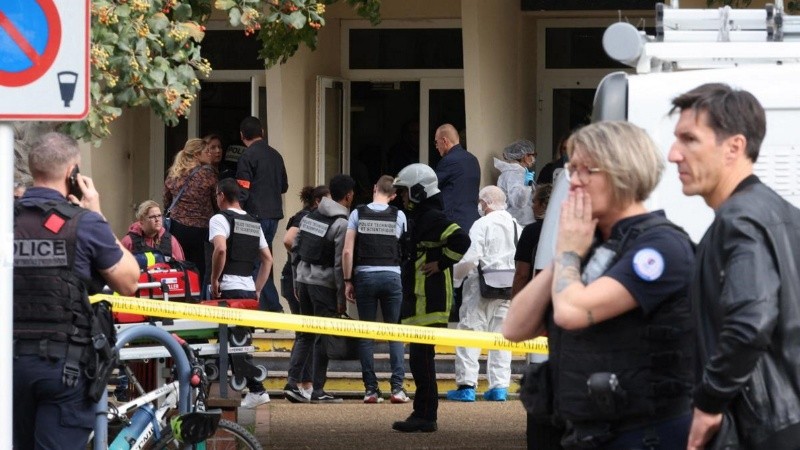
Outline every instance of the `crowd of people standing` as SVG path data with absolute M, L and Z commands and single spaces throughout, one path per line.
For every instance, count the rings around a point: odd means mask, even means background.
M 707 84 L 675 98 L 672 104 L 679 117 L 668 161 L 676 164 L 685 195 L 700 195 L 715 212 L 714 221 L 698 246 L 661 211 L 648 211 L 644 204 L 659 182 L 665 166 L 661 152 L 643 129 L 626 122 L 598 122 L 578 129 L 567 138 L 553 167 L 554 180 L 569 183 L 565 201 L 559 205 L 554 259 L 541 270 L 535 270 L 537 244 L 552 187 L 536 182 L 532 169 L 536 155 L 531 141 L 510 143 L 494 166 L 502 172 L 498 184 L 480 187 L 480 163 L 461 145 L 457 129 L 446 123 L 435 131 L 435 146 L 442 158 L 435 169 L 416 162 L 374 181 L 372 203 L 354 205 L 356 181 L 346 173 L 333 176 L 327 186 L 302 188 L 303 209 L 291 218 L 283 241 L 289 256 L 280 284 L 293 312 L 321 317 L 341 317 L 353 303 L 359 320 L 383 322 L 445 328 L 457 310 L 458 329 L 499 332 L 512 341 L 547 335 L 550 359 L 530 365 L 525 381 L 529 448 L 687 449 L 702 448 L 796 448 L 800 441 L 799 290 L 795 249 L 800 242 L 800 212 L 752 174 L 767 129 L 764 110 L 752 94 L 721 84 Z M 241 122 L 240 137 L 246 146 L 233 177 L 220 178 L 221 142 L 218 136 L 187 140 L 165 178 L 164 204 L 143 201 L 123 241 L 115 239 L 101 212 L 99 198 L 90 178 L 79 175 L 77 143 L 62 134 L 49 133 L 30 153 L 33 184 L 15 204 L 14 289 L 14 444 L 21 449 L 59 437 L 84 442 L 94 418 L 83 372 L 90 314 L 82 306 L 103 282 L 124 295 L 134 292 L 138 271 L 160 260 L 186 259 L 199 271 L 207 297 L 255 299 L 263 311 L 282 311 L 272 276 L 272 242 L 283 213 L 282 197 L 289 185 L 281 154 L 266 143 L 259 119 L 250 116 Z M 412 415 L 391 425 L 399 432 L 432 432 L 438 430 L 438 392 L 434 345 L 410 343 L 409 365 L 416 389 L 412 397 L 404 389 L 403 343 L 390 343 L 390 402 L 413 402 Z M 297 332 L 284 393 L 289 401 L 300 403 L 339 403 L 343 400 L 324 390 L 333 337 Z M 479 349 L 456 348 L 456 389 L 446 393 L 448 401 L 476 401 Z M 492 350 L 487 361 L 487 401 L 506 401 L 510 385 L 510 353 Z M 362 338 L 357 345 L 367 404 L 384 401 L 374 369 L 374 342 Z M 262 383 L 250 379 L 242 406 L 253 408 L 270 401 Z

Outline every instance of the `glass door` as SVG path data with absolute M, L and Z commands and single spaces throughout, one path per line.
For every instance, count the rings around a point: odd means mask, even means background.
M 592 77 L 583 78 L 574 76 L 573 79 L 567 79 L 543 83 L 539 91 L 539 114 L 537 114 L 537 135 L 536 146 L 539 151 L 540 156 L 537 160 L 539 168 L 551 160 L 551 149 L 555 149 L 561 139 L 567 137 L 576 127 L 590 123 L 594 96 L 599 79 Z
M 538 169 L 552 160 L 552 150 L 556 148 L 561 138 L 565 137 L 576 127 L 590 122 L 594 94 L 597 86 L 604 76 L 611 72 L 621 70 L 632 71 L 632 69 L 609 58 L 602 47 L 602 38 L 606 27 L 620 19 L 615 16 L 580 19 L 543 19 L 538 21 L 537 36 L 537 90 L 538 96 L 536 145 L 538 152 L 537 165 Z M 645 28 L 651 21 L 643 18 L 625 17 L 629 21 Z
M 337 78 L 319 76 L 317 80 L 316 108 L 316 150 L 315 154 L 316 176 L 316 184 L 327 184 L 331 177 L 337 174 L 349 172 L 349 136 L 347 132 L 349 125 L 349 110 L 350 86 L 349 81 Z
M 425 163 L 434 168 L 441 158 L 433 144 L 436 129 L 443 124 L 450 123 L 458 130 L 462 140 L 462 144 L 466 149 L 466 128 L 465 105 L 463 78 L 423 78 L 420 82 L 420 122 L 419 127 L 420 133 L 420 162 Z

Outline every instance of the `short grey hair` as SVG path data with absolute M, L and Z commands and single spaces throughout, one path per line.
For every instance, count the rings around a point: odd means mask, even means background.
M 49 132 L 37 139 L 30 151 L 28 158 L 28 162 L 29 168 L 34 179 L 38 179 L 52 181 L 58 179 L 69 165 L 75 162 L 79 157 L 80 153 L 77 141 L 71 137 L 65 134 L 57 132 Z
M 642 202 L 646 200 L 660 181 L 665 165 L 664 159 L 659 149 L 645 130 L 628 122 L 616 121 L 604 121 L 582 127 L 571 135 L 567 143 L 567 153 L 570 159 L 577 152 L 587 157 L 601 172 L 609 180 L 612 187 L 612 202 L 617 206 L 623 206 L 633 202 Z

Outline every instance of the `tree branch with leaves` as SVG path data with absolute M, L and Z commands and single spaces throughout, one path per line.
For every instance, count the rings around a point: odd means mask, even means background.
M 214 10 L 225 11 L 230 26 L 242 29 L 245 35 L 257 35 L 262 45 L 259 55 L 267 68 L 286 61 L 303 45 L 315 50 L 319 28 L 325 26 L 325 8 L 336 0 L 92 0 L 90 57 L 91 61 L 90 95 L 91 105 L 89 116 L 83 121 L 62 124 L 61 129 L 76 138 L 98 143 L 109 134 L 109 124 L 121 116 L 125 107 L 148 106 L 168 125 L 176 125 L 180 119 L 187 116 L 199 92 L 201 78 L 208 76 L 212 69 L 209 61 L 201 56 L 201 44 L 205 34 L 205 26 Z M 362 16 L 374 23 L 380 22 L 380 0 L 345 0 Z

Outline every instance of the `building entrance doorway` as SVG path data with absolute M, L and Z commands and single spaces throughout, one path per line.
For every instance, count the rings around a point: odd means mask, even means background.
M 317 144 L 317 183 L 324 184 L 335 173 L 349 173 L 356 181 L 356 203 L 368 203 L 371 199 L 373 185 L 382 174 L 394 176 L 406 165 L 418 162 L 426 163 L 435 168 L 440 158 L 433 144 L 435 130 L 440 124 L 451 123 L 459 130 L 464 130 L 465 124 L 463 81 L 459 78 L 438 78 L 404 81 L 353 81 L 324 77 L 318 79 Z

